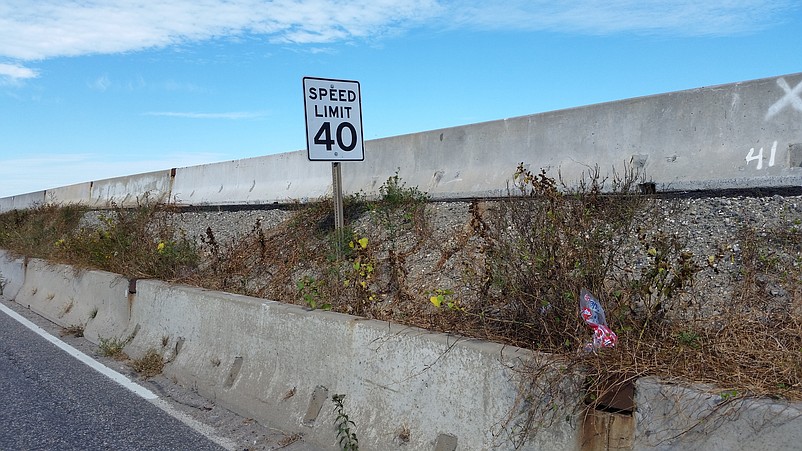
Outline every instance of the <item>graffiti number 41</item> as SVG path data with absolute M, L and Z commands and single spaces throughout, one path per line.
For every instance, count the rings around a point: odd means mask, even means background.
M 757 160 L 757 164 L 756 169 L 760 170 L 763 166 L 763 152 L 764 150 L 762 146 L 757 154 L 755 154 L 755 148 L 751 148 L 745 158 L 748 167 L 749 161 Z M 769 168 L 775 165 L 775 158 L 777 146 L 777 141 L 774 141 L 771 149 L 768 164 Z

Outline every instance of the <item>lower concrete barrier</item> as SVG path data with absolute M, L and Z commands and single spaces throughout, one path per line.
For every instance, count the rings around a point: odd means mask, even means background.
M 119 275 L 98 271 L 84 271 L 31 258 L 26 267 L 5 255 L 0 260 L 0 271 L 17 280 L 14 300 L 63 327 L 83 326 L 86 338 L 98 344 L 104 338 L 125 343 L 125 353 L 136 359 L 154 349 L 166 358 L 165 374 L 233 411 L 284 430 L 302 434 L 308 442 L 335 449 L 337 443 L 333 395 L 343 393 L 346 412 L 355 425 L 362 450 L 406 449 L 417 450 L 549 449 L 572 450 L 579 447 L 578 378 L 565 377 L 556 359 L 526 350 L 322 311 L 315 311 L 271 301 L 148 280 L 130 282 Z M 547 426 L 537 427 L 537 434 L 527 434 L 531 409 L 562 406 Z M 529 380 L 529 370 L 545 366 L 553 377 L 543 379 L 541 388 Z M 562 398 L 550 390 L 559 385 Z
M 445 335 L 406 327 L 236 295 L 172 285 L 156 281 L 138 281 L 127 335 L 136 335 L 126 348 L 130 355 L 140 355 L 152 348 L 165 353 L 170 362 L 165 368 L 166 374 L 233 410 L 288 431 L 300 432 L 312 443 L 335 445 L 333 394 L 344 394 L 349 417 L 355 422 L 361 449 L 386 450 L 404 445 L 411 449 L 440 449 L 437 444 L 452 441 L 462 450 L 512 449 L 510 438 L 521 424 L 524 408 L 519 397 L 525 366 L 546 358 L 521 349 Z M 577 416 L 570 413 L 526 442 L 535 449 L 577 449 Z M 572 407 L 580 399 L 575 389 Z
M 581 375 L 567 374 L 557 358 L 517 348 L 344 315 L 243 296 L 148 280 L 130 281 L 119 275 L 98 271 L 87 271 L 34 259 L 25 260 L 0 251 L 0 276 L 4 278 L 3 295 L 65 327 L 81 325 L 88 340 L 114 339 L 125 344 L 125 352 L 137 359 L 153 349 L 165 358 L 165 375 L 238 413 L 283 430 L 303 434 L 306 441 L 331 449 L 337 449 L 333 395 L 345 395 L 343 403 L 363 450 L 455 450 L 522 449 L 577 450 L 649 450 L 690 449 L 721 450 L 796 449 L 802 441 L 802 404 L 765 399 L 747 399 L 706 387 L 684 387 L 645 377 L 635 384 L 635 414 L 586 411 L 582 404 Z
M 10 299 L 15 299 L 21 288 L 25 279 L 25 259 L 20 257 L 14 257 L 6 251 L 0 249 L 0 295 Z
M 100 338 L 118 336 L 128 326 L 129 308 L 127 297 L 128 281 L 122 276 L 108 272 L 79 270 L 68 265 L 51 264 L 39 259 L 29 259 L 25 268 L 23 282 L 13 297 L 5 296 L 27 307 L 38 314 L 63 327 L 82 327 L 86 338 L 97 344 Z
M 802 403 L 793 403 L 767 399 L 744 398 L 734 391 L 718 390 L 709 386 L 690 387 L 668 383 L 652 378 L 643 378 L 636 382 L 636 420 L 635 449 L 728 451 L 733 450 L 790 450 L 802 448 Z

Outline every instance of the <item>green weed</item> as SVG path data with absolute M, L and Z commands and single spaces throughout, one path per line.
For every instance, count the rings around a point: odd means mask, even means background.
M 124 353 L 124 348 L 127 343 L 126 341 L 115 337 L 110 338 L 99 338 L 99 352 L 104 356 L 113 358 L 117 360 L 125 360 L 129 357 Z
M 343 451 L 359 451 L 357 434 L 351 429 L 355 428 L 355 424 L 349 417 L 345 411 L 344 405 L 343 403 L 345 396 L 344 394 L 333 394 L 332 399 L 335 405 L 335 411 L 337 415 L 335 419 L 335 425 L 337 432 L 338 444 Z
M 722 400 L 723 401 L 727 401 L 735 399 L 739 397 L 740 395 L 738 391 L 738 390 L 733 389 L 731 390 L 727 390 L 720 393 L 719 395 Z
M 297 290 L 303 301 L 308 307 L 314 310 L 319 308 L 325 310 L 331 310 L 331 303 L 321 303 L 321 282 L 320 282 L 309 276 L 304 276 L 303 278 L 297 281 L 296 286 Z
M 429 299 L 431 304 L 438 308 L 445 308 L 454 311 L 464 311 L 464 308 L 460 307 L 458 300 L 454 298 L 454 294 L 453 290 L 447 289 L 437 289 L 429 293 Z
M 683 330 L 676 334 L 677 341 L 680 345 L 696 349 L 700 347 L 701 336 L 695 331 L 691 330 Z

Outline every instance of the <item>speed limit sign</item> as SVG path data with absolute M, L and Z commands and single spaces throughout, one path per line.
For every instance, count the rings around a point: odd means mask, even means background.
M 358 81 L 341 80 L 310 77 L 303 77 L 307 139 L 308 160 L 313 161 L 364 161 L 364 156 L 360 86 Z

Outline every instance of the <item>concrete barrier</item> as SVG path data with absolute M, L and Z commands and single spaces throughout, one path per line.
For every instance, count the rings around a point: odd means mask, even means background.
M 26 263 L 24 258 L 13 256 L 4 250 L 0 250 L 0 295 L 8 299 L 15 299 L 21 288 L 24 283 L 25 277 L 25 271 Z
M 344 192 L 375 194 L 382 183 L 397 172 L 407 184 L 429 192 L 434 198 L 450 198 L 503 195 L 518 163 L 525 162 L 534 173 L 543 168 L 556 177 L 559 173 L 570 186 L 598 164 L 602 177 L 630 170 L 644 174 L 660 191 L 791 186 L 802 186 L 802 112 L 799 89 L 802 84 L 802 72 L 783 76 L 663 94 L 463 126 L 366 141 L 365 162 L 342 162 Z M 330 164 L 306 161 L 306 150 L 281 154 L 128 176 L 92 182 L 88 199 L 83 185 L 47 190 L 57 202 L 76 201 L 101 208 L 113 200 L 119 205 L 131 205 L 148 192 L 151 198 L 168 199 L 182 204 L 213 205 L 268 203 L 315 199 L 331 190 Z M 0 199 L 0 211 L 25 207 L 48 199 L 43 192 Z
M 6 296 L 62 327 L 82 327 L 86 338 L 97 344 L 100 338 L 117 338 L 129 324 L 128 280 L 117 274 L 100 271 L 79 270 L 68 265 L 51 264 L 39 259 L 29 259 L 25 271 L 24 281 L 14 297 Z
M 653 378 L 643 378 L 636 382 L 636 420 L 635 449 L 672 450 L 676 449 L 713 451 L 748 450 L 786 450 L 799 449 L 802 444 L 802 403 L 793 403 L 767 399 L 739 398 L 737 393 L 719 390 L 706 386 L 689 387 L 662 382 Z
M 171 285 L 156 281 L 139 281 L 127 335 L 137 333 L 125 351 L 138 356 L 150 349 L 165 351 L 171 360 L 164 372 L 232 410 L 291 432 L 304 433 L 305 440 L 332 447 L 336 442 L 332 394 L 346 394 L 345 403 L 350 418 L 355 422 L 361 449 L 437 449 L 437 443 L 456 442 L 462 450 L 511 449 L 510 437 L 522 421 L 520 390 L 524 365 L 548 359 L 517 348 L 437 334 L 416 329 L 236 295 Z M 577 416 L 568 412 L 569 422 L 563 416 L 526 443 L 534 449 L 542 448 L 572 450 L 578 448 Z M 570 411 L 580 398 L 575 386 Z
M 181 168 L 177 168 L 173 193 L 173 200 L 180 204 L 224 205 L 229 204 L 266 204 L 276 202 L 286 203 L 296 200 L 313 200 L 331 193 L 331 167 L 330 163 L 308 162 L 305 152 L 293 152 L 264 157 L 259 157 L 220 163 Z
M 518 163 L 524 162 L 534 173 L 545 168 L 552 177 L 560 176 L 571 187 L 598 164 L 601 177 L 614 177 L 613 172 L 637 171 L 661 191 L 792 186 L 802 185 L 802 113 L 785 87 L 802 84 L 802 74 L 676 92 L 463 126 L 367 141 L 365 162 L 342 162 L 344 192 L 375 194 L 383 182 L 396 173 L 410 186 L 417 186 L 437 199 L 504 195 Z M 184 204 L 267 203 L 316 197 L 330 189 L 331 181 L 324 163 L 306 161 L 306 151 L 275 155 L 179 170 L 180 189 L 173 198 Z
M 46 191 L 38 191 L 35 192 L 8 197 L 0 199 L 0 213 L 13 210 L 21 210 L 36 207 L 36 206 L 45 204 L 46 200 Z
M 174 170 L 165 170 L 95 181 L 91 183 L 89 205 L 96 207 L 106 207 L 112 203 L 122 207 L 128 207 L 135 206 L 147 198 L 154 201 L 169 202 L 171 197 Z
M 50 189 L 47 190 L 47 202 L 63 205 L 68 204 L 91 204 L 92 194 L 91 196 L 93 182 L 86 182 Z

